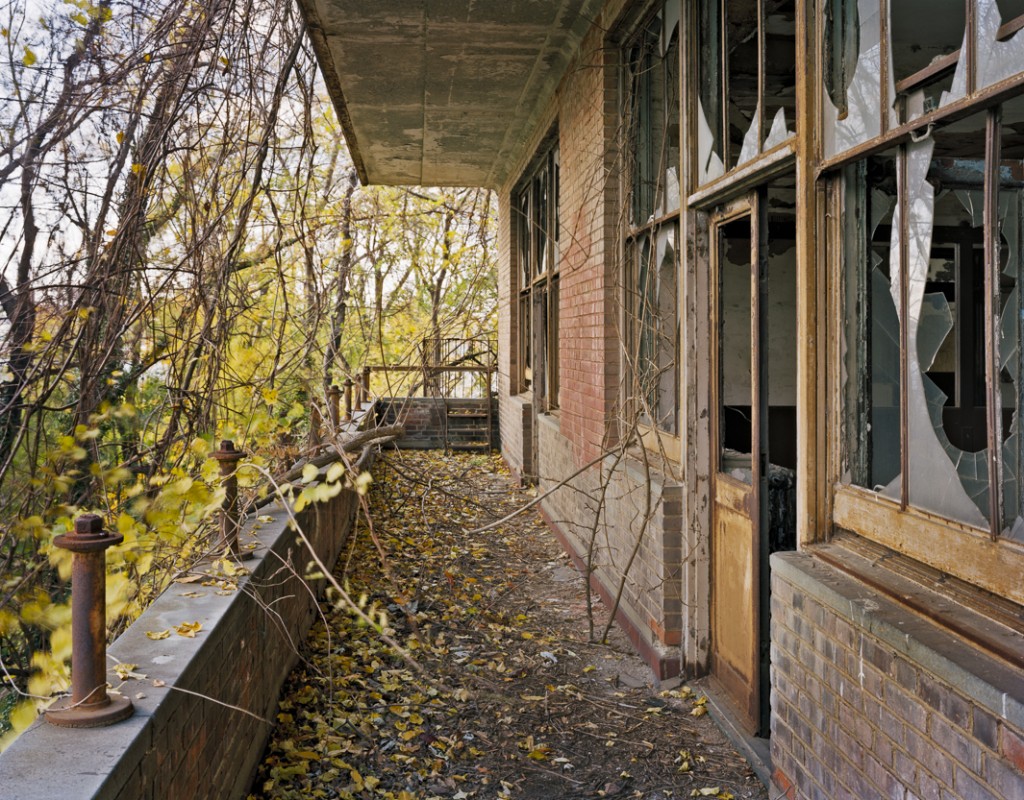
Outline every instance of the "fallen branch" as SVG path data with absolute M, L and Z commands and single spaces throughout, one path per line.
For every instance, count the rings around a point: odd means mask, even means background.
M 293 481 L 301 477 L 303 470 L 309 463 L 319 468 L 330 464 L 343 458 L 343 454 L 352 453 L 377 444 L 382 444 L 394 441 L 405 435 L 404 426 L 397 424 L 363 431 L 342 443 L 340 454 L 336 445 L 331 445 L 321 454 L 313 458 L 300 460 L 285 474 L 274 479 L 279 484 Z

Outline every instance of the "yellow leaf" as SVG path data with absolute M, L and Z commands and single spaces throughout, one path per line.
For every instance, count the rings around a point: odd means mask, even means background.
M 26 45 L 24 48 L 24 54 L 22 59 L 24 66 L 31 66 L 35 64 L 37 60 L 37 58 L 33 51 Z
M 169 638 L 170 634 L 170 630 L 164 630 L 162 631 L 146 631 L 146 635 L 149 639 L 154 640 L 161 640 Z
M 123 143 L 125 136 L 123 131 L 119 131 L 116 135 L 116 140 L 119 145 Z
M 13 728 L 16 732 L 21 732 L 28 728 L 34 721 L 37 715 L 37 711 L 34 702 L 30 700 L 24 700 L 17 704 L 10 715 L 10 721 Z
M 331 464 L 326 474 L 326 478 L 327 482 L 332 483 L 338 481 L 343 475 L 345 471 L 345 467 L 341 462 L 336 462 Z
M 148 676 L 144 674 L 138 673 L 134 670 L 138 668 L 137 664 L 122 662 L 115 665 L 115 672 L 121 680 L 126 680 L 131 678 L 138 679 L 144 679 Z
M 302 475 L 302 479 L 304 483 L 309 483 L 315 480 L 319 473 L 319 469 L 315 464 L 309 463 L 303 468 Z
M 320 756 L 316 753 L 312 751 L 306 750 L 302 750 L 298 751 L 295 751 L 289 755 L 293 757 L 309 760 L 319 760 Z
M 195 638 L 196 633 L 202 629 L 201 622 L 195 621 L 190 623 L 186 622 L 174 627 L 175 632 L 179 635 L 186 638 Z

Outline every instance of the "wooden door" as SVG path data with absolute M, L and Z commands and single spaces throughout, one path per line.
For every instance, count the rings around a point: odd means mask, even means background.
M 762 313 L 767 270 L 767 231 L 764 194 L 755 193 L 723 210 L 712 219 L 712 318 L 712 453 L 716 462 L 712 471 L 712 559 L 711 671 L 750 734 L 763 733 L 762 696 L 765 692 L 761 622 L 764 589 L 761 540 L 762 506 L 767 498 L 766 478 L 767 392 L 763 391 L 767 337 Z

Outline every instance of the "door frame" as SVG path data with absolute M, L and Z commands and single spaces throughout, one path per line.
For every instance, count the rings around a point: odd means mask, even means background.
M 770 586 L 768 560 L 769 536 L 760 534 L 768 518 L 767 466 L 768 458 L 767 392 L 766 386 L 768 346 L 767 315 L 768 259 L 767 188 L 761 186 L 711 212 L 709 219 L 710 316 L 709 327 L 711 432 L 710 437 L 711 590 L 709 666 L 713 680 L 721 686 L 738 715 L 738 721 L 750 734 L 767 735 L 770 711 L 769 703 L 770 689 L 766 647 L 770 635 L 768 607 Z M 750 259 L 751 477 L 749 485 L 724 471 L 722 461 L 723 444 L 722 329 L 722 227 L 747 218 L 750 228 Z M 732 516 L 734 525 L 746 523 L 748 533 L 736 535 L 736 541 L 746 542 L 750 572 L 739 581 L 745 590 L 740 600 L 723 598 L 723 581 L 718 579 L 716 560 L 725 518 Z M 726 609 L 740 614 L 748 629 L 748 675 L 728 661 L 718 646 Z M 735 625 L 737 618 L 729 614 L 730 625 Z

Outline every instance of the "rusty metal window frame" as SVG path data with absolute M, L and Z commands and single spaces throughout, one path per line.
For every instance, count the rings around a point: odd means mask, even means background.
M 553 131 L 547 136 L 535 155 L 513 194 L 513 206 L 516 217 L 516 243 L 519 280 L 519 321 L 520 385 L 523 391 L 532 390 L 542 412 L 558 408 L 559 372 L 558 292 L 559 256 L 559 150 L 557 132 Z
M 898 270 L 899 290 L 897 309 L 899 315 L 900 383 L 899 395 L 901 479 L 898 498 L 891 501 L 872 490 L 853 485 L 845 472 L 844 452 L 852 435 L 847 428 L 848 411 L 844 406 L 844 329 L 851 285 L 846 250 L 852 246 L 838 221 L 852 211 L 845 206 L 847 172 L 828 173 L 829 210 L 826 227 L 832 290 L 828 294 L 831 311 L 829 392 L 830 424 L 829 472 L 832 485 L 832 523 L 836 529 L 851 531 L 985 589 L 1024 604 L 1024 588 L 1005 579 L 1006 558 L 1024 559 L 1024 543 L 1003 536 L 1003 443 L 999 367 L 1000 262 L 999 203 L 1001 156 L 1001 106 L 976 104 L 972 112 L 985 114 L 985 135 L 982 238 L 984 250 L 982 332 L 988 476 L 988 526 L 979 528 L 912 505 L 909 496 L 909 402 L 907 366 L 908 349 L 919 345 L 907 339 L 908 299 L 907 251 L 910 200 L 907 187 L 907 152 L 912 138 L 905 136 L 897 145 L 897 170 L 900 176 L 897 202 L 901 231 L 897 262 L 890 266 Z M 1021 402 L 1023 373 L 1016 387 L 1017 415 L 1024 413 Z M 866 156 L 844 158 L 843 166 L 854 167 Z M 867 253 L 872 249 L 868 232 Z M 846 453 L 851 459 L 860 454 Z M 1024 290 L 1018 278 L 1018 291 Z
M 894 0 L 878 0 L 881 33 L 878 45 L 880 66 L 877 108 L 879 133 L 831 154 L 823 150 L 818 166 L 819 177 L 846 164 L 898 144 L 907 137 L 920 135 L 935 125 L 969 116 L 985 105 L 996 104 L 1019 93 L 1024 86 L 1024 70 L 994 82 L 979 82 L 977 52 L 978 0 L 965 0 L 965 44 L 921 69 L 890 84 L 889 69 L 893 56 L 889 34 L 889 10 Z M 853 24 L 851 14 L 836 13 L 832 6 L 841 6 L 840 11 L 855 8 L 859 0 L 818 0 L 815 10 L 817 27 L 822 33 L 817 39 L 818 56 L 817 97 L 826 98 L 826 73 L 835 78 L 844 72 L 834 63 L 836 54 L 844 48 L 834 45 L 837 38 L 842 38 L 842 26 Z M 965 62 L 964 95 L 908 120 L 904 106 L 893 108 L 896 102 L 913 90 L 925 86 L 958 67 L 962 58 Z M 997 42 L 1003 42 L 1024 28 L 1024 13 L 1001 23 L 995 37 Z M 828 125 L 826 103 L 819 102 L 818 130 L 823 132 Z M 852 76 L 856 69 L 856 59 L 849 71 Z M 823 146 L 823 138 L 819 135 L 818 143 Z
M 679 303 L 681 177 L 682 29 L 682 5 L 680 0 L 659 0 L 621 40 L 622 66 L 619 76 L 621 97 L 623 162 L 622 189 L 624 216 L 623 259 L 625 338 L 629 384 L 635 387 L 625 399 L 625 411 L 638 414 L 641 433 L 654 439 L 674 457 L 678 457 L 680 397 L 680 326 Z M 663 245 L 672 239 L 671 281 L 662 280 L 655 260 L 660 239 Z
M 796 106 L 795 78 L 792 115 L 785 120 L 784 133 L 772 134 L 774 118 L 769 119 L 765 107 L 771 102 L 766 89 L 767 55 L 766 15 L 770 6 L 774 12 L 784 3 L 756 0 L 757 102 L 747 134 L 753 137 L 753 154 L 740 162 L 740 149 L 734 153 L 729 134 L 731 81 L 729 77 L 730 47 L 728 40 L 729 0 L 701 0 L 689 23 L 694 31 L 694 80 L 689 89 L 689 106 L 696 121 L 696 130 L 691 132 L 688 145 L 694 150 L 691 159 L 695 167 L 691 176 L 691 192 L 688 202 L 693 207 L 707 207 L 710 203 L 725 201 L 768 179 L 781 170 L 788 169 L 794 155 L 796 132 L 799 110 Z M 794 77 L 797 66 L 795 62 L 797 2 L 792 4 L 794 51 Z M 712 136 L 708 153 L 702 153 L 702 136 Z M 714 157 L 721 163 L 703 165 L 709 174 L 702 176 L 702 158 L 709 161 Z M 709 100 L 709 109 L 703 109 L 703 99 Z M 713 143 L 716 138 L 720 152 L 715 153 Z M 780 103 L 776 113 L 785 106 Z

